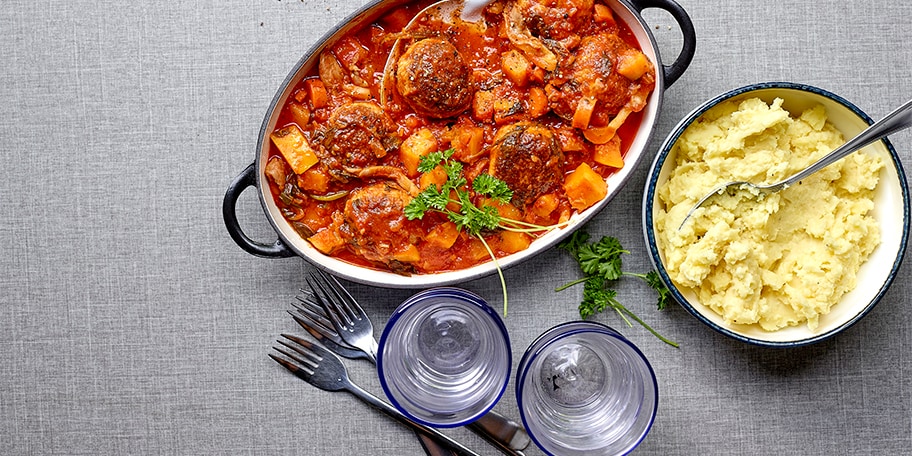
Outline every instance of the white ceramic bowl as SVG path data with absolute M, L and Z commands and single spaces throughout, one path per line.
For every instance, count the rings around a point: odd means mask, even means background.
M 677 288 L 671 280 L 663 264 L 664 255 L 657 243 L 654 226 L 657 201 L 657 190 L 669 177 L 675 162 L 673 146 L 682 133 L 706 111 L 723 101 L 758 97 L 769 104 L 775 97 L 784 99 L 783 107 L 794 115 L 816 104 L 821 104 L 826 108 L 828 119 L 848 139 L 856 135 L 874 121 L 850 102 L 830 92 L 806 85 L 783 82 L 772 82 L 752 85 L 733 90 L 711 99 L 694 110 L 675 127 L 662 145 L 649 173 L 644 194 L 643 213 L 644 234 L 653 264 L 676 300 L 698 319 L 720 333 L 741 341 L 762 346 L 787 347 L 811 344 L 831 337 L 857 322 L 873 308 L 889 287 L 896 275 L 905 252 L 910 224 L 909 196 L 906 177 L 896 152 L 888 140 L 875 142 L 863 149 L 866 153 L 879 155 L 885 164 L 875 194 L 873 214 L 881 227 L 881 242 L 861 268 L 857 276 L 858 284 L 853 290 L 844 295 L 828 314 L 820 317 L 818 329 L 812 331 L 804 324 L 770 332 L 762 329 L 757 325 L 741 325 L 727 324 L 720 315 L 698 301 L 694 293 Z
M 403 275 L 360 266 L 323 254 L 297 233 L 288 221 L 284 219 L 265 182 L 265 166 L 269 156 L 270 133 L 275 129 L 281 108 L 302 79 L 311 74 L 319 59 L 320 52 L 350 31 L 372 23 L 394 8 L 409 3 L 417 3 L 410 0 L 374 0 L 345 20 L 325 36 L 304 55 L 279 88 L 266 114 L 258 139 L 255 161 L 237 176 L 230 185 L 223 202 L 223 215 L 229 234 L 242 249 L 254 255 L 267 258 L 302 257 L 316 266 L 333 274 L 360 283 L 389 288 L 427 288 L 435 286 L 457 284 L 494 273 L 496 268 L 492 261 L 462 270 L 430 274 Z M 695 48 L 694 28 L 688 14 L 673 0 L 606 0 L 605 4 L 612 8 L 616 16 L 627 24 L 637 39 L 643 52 L 656 66 L 656 84 L 643 111 L 641 124 L 625 156 L 625 166 L 607 179 L 608 192 L 606 197 L 582 213 L 575 214 L 567 228 L 553 231 L 535 240 L 529 248 L 498 260 L 500 267 L 505 268 L 515 265 L 551 247 L 601 211 L 623 186 L 636 168 L 652 136 L 661 106 L 664 90 L 683 74 L 691 62 Z M 682 28 L 684 44 L 680 53 L 670 65 L 663 64 L 650 28 L 639 14 L 647 7 L 663 9 L 669 13 Z M 272 243 L 265 243 L 252 239 L 244 233 L 237 219 L 235 207 L 240 194 L 249 187 L 255 187 L 266 216 L 278 235 L 278 240 Z

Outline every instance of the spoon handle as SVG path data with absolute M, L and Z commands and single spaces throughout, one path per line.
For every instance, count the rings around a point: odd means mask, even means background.
M 868 127 L 859 134 L 831 152 L 810 166 L 785 180 L 780 185 L 789 186 L 861 148 L 879 139 L 912 126 L 912 100 L 910 100 L 877 122 Z

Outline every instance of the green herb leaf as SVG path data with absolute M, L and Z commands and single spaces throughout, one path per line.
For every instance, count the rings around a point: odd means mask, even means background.
M 483 173 L 476 177 L 473 181 L 473 189 L 477 193 L 481 195 L 487 196 L 503 204 L 509 203 L 512 198 L 513 192 L 505 182 L 489 174 Z
M 588 275 L 597 275 L 607 280 L 616 280 L 621 276 L 622 270 L 622 263 L 621 254 L 630 253 L 623 249 L 619 241 L 615 238 L 606 236 L 596 243 L 582 245 L 579 249 L 577 255 L 577 259 L 583 272 Z
M 576 259 L 580 249 L 587 243 L 590 236 L 585 230 L 580 229 L 574 232 L 569 236 L 560 242 L 557 247 L 570 253 Z
M 557 292 L 579 283 L 584 283 L 583 298 L 579 306 L 580 317 L 585 319 L 610 308 L 614 309 L 625 322 L 630 325 L 629 317 L 667 344 L 678 347 L 677 343 L 669 340 L 658 333 L 646 323 L 617 300 L 617 291 L 607 285 L 617 280 L 623 275 L 631 275 L 643 280 L 658 293 L 658 309 L 663 309 L 668 305 L 670 293 L 655 271 L 645 274 L 640 274 L 623 272 L 621 255 L 629 252 L 623 248 L 616 238 L 606 236 L 594 243 L 588 242 L 589 235 L 582 230 L 578 230 L 557 246 L 570 253 L 577 261 L 581 270 L 585 274 L 584 278 L 576 280 L 557 288 Z
M 422 197 L 423 193 L 421 193 L 409 202 L 404 209 L 404 214 L 408 220 L 422 219 L 429 208 L 426 197 Z
M 583 299 L 579 306 L 579 311 L 581 319 L 586 319 L 609 308 L 613 308 L 620 305 L 616 298 L 616 291 L 612 289 L 606 289 L 601 279 L 594 277 L 589 277 L 585 282 L 583 294 Z
M 651 271 L 646 274 L 644 279 L 649 286 L 657 292 L 658 296 L 657 306 L 658 310 L 664 310 L 670 302 L 671 295 L 669 290 L 661 279 L 656 271 Z
M 418 171 L 422 173 L 426 173 L 431 171 L 443 162 L 449 159 L 454 154 L 454 149 L 450 149 L 443 151 L 437 151 L 421 156 L 419 160 Z

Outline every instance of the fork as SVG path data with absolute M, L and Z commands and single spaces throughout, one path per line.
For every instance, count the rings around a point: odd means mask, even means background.
M 291 303 L 298 313 L 287 311 L 295 321 L 325 347 L 340 356 L 351 359 L 371 359 L 366 353 L 347 344 L 332 327 L 332 323 L 328 320 L 316 297 L 308 291 L 301 289 L 305 296 L 295 296 L 299 303 Z M 449 449 L 440 445 L 430 437 L 419 432 L 415 432 L 427 456 L 453 456 L 455 453 Z
M 281 334 L 282 339 L 276 341 L 286 348 L 272 347 L 285 358 L 269 353 L 271 358 L 301 379 L 320 389 L 327 391 L 347 391 L 368 404 L 376 408 L 414 430 L 432 438 L 439 444 L 465 456 L 479 456 L 478 454 L 458 442 L 434 429 L 412 421 L 392 406 L 358 386 L 350 380 L 347 370 L 339 358 L 327 349 L 300 338 L 286 334 Z
M 322 308 L 314 295 L 305 290 L 300 289 L 306 296 L 295 296 L 299 303 L 291 303 L 297 312 L 288 311 L 292 318 L 315 339 L 331 351 L 343 357 L 351 359 L 365 359 L 370 360 L 370 356 L 365 352 L 348 345 L 335 330 L 332 322 L 328 320 Z
M 312 274 L 307 279 L 308 284 L 343 341 L 349 345 L 364 352 L 373 364 L 377 363 L 378 344 L 373 334 L 373 326 L 367 314 L 342 285 L 335 278 L 318 270 L 318 274 Z
M 373 326 L 365 311 L 335 277 L 318 270 L 317 274 L 313 274 L 307 279 L 314 297 L 318 300 L 328 316 L 339 337 L 340 341 L 354 348 L 361 349 L 368 355 L 368 359 L 376 365 L 378 345 L 373 335 Z M 477 420 L 466 426 L 504 453 L 511 456 L 523 456 L 522 450 L 529 446 L 531 440 L 525 430 L 517 423 L 493 411 L 489 411 Z M 299 298 L 303 303 L 311 298 Z M 332 337 L 329 332 L 324 337 Z

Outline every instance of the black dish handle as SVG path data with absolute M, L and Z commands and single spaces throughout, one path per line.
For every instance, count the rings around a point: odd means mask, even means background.
M 222 209 L 224 221 L 229 234 L 234 241 L 245 251 L 255 256 L 270 258 L 285 258 L 295 256 L 295 252 L 291 251 L 279 238 L 272 244 L 266 244 L 254 241 L 243 232 L 237 219 L 236 208 L 237 201 L 245 189 L 256 185 L 256 170 L 255 163 L 252 163 L 237 176 L 228 187 L 225 196 Z
M 695 53 L 696 47 L 696 39 L 694 26 L 689 16 L 683 8 L 673 0 L 629 0 L 633 7 L 638 13 L 642 14 L 642 11 L 648 8 L 658 8 L 666 11 L 671 14 L 680 27 L 683 35 L 683 46 L 677 58 L 669 65 L 663 65 L 664 77 L 666 87 L 670 86 L 683 74 L 690 64 Z

